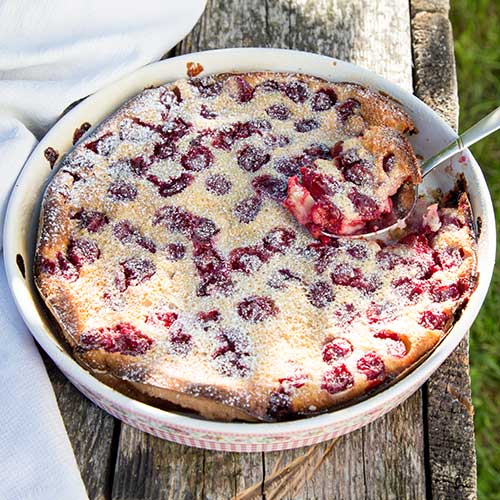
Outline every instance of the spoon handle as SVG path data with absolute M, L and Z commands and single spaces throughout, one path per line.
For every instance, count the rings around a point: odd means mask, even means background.
M 422 176 L 425 176 L 437 166 L 454 155 L 485 137 L 491 134 L 500 128 L 500 107 L 497 108 L 462 134 L 455 140 L 439 152 L 422 163 L 421 168 Z

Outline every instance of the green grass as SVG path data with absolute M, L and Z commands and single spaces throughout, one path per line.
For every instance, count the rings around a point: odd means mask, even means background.
M 497 259 L 494 277 L 487 299 L 472 329 L 470 346 L 472 389 L 475 414 L 476 441 L 478 464 L 478 479 L 479 499 L 500 499 L 500 266 Z M 486 0 L 451 0 L 451 19 L 454 31 L 460 102 L 460 131 L 464 130 L 500 104 L 500 15 L 498 2 Z M 495 207 L 498 233 L 500 233 L 500 132 L 472 147 L 472 151 L 485 173 Z

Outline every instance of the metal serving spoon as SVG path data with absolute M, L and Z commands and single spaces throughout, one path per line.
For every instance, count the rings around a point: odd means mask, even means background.
M 420 167 L 421 169 L 422 179 L 438 166 L 459 152 L 498 130 L 500 127 L 500 106 L 496 109 L 471 127 L 439 152 L 422 163 Z M 395 212 L 398 218 L 396 222 L 382 229 L 376 231 L 352 235 L 336 235 L 325 232 L 321 233 L 331 238 L 341 238 L 358 239 L 362 238 L 371 240 L 376 239 L 385 240 L 389 239 L 390 233 L 396 229 L 404 226 L 406 219 L 410 216 L 414 209 L 418 198 L 418 185 L 406 184 L 401 187 L 399 192 L 397 193 L 398 203 L 396 203 Z

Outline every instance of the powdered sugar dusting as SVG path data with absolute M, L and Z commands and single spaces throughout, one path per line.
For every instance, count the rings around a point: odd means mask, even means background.
M 324 410 L 371 389 L 388 375 L 399 372 L 432 347 L 446 331 L 454 310 L 469 293 L 474 263 L 471 237 L 462 211 L 452 208 L 435 210 L 412 226 L 419 234 L 387 248 L 373 241 L 339 241 L 327 244 L 314 240 L 280 204 L 288 178 L 307 165 L 332 177 L 329 186 L 339 185 L 335 201 L 346 214 L 359 214 L 356 198 L 348 195 L 354 187 L 380 207 L 392 188 L 378 196 L 370 186 L 357 182 L 362 169 L 332 164 L 336 144 L 343 140 L 343 154 L 354 150 L 359 165 L 370 165 L 374 181 L 385 176 L 383 155 L 365 145 L 359 134 L 368 127 L 385 126 L 407 130 L 404 113 L 379 97 L 384 113 L 371 113 L 375 93 L 349 84 L 331 84 L 306 76 L 263 73 L 176 81 L 170 85 L 146 90 L 128 103 L 66 156 L 48 191 L 37 259 L 37 273 L 43 295 L 69 329 L 75 318 L 58 308 L 61 300 L 69 301 L 78 320 L 74 338 L 87 339 L 85 352 L 103 351 L 112 363 L 120 363 L 123 378 L 149 384 L 235 406 L 261 419 L 283 418 L 292 413 Z M 324 360 L 324 346 L 340 336 L 354 348 L 336 364 Z M 70 250 L 81 239 L 92 252 L 92 260 Z

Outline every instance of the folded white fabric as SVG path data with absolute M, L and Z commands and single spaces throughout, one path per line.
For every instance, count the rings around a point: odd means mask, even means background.
M 0 231 L 3 231 L 3 219 L 10 190 L 27 157 L 39 139 L 57 119 L 68 105 L 126 74 L 162 56 L 189 32 L 203 11 L 206 0 L 145 0 L 141 2 L 130 0 L 0 0 Z M 47 374 L 33 341 L 22 322 L 9 295 L 2 262 L 0 266 L 0 329 L 2 337 L 0 346 L 0 499 L 12 500 L 69 498 L 79 500 L 87 497 Z

